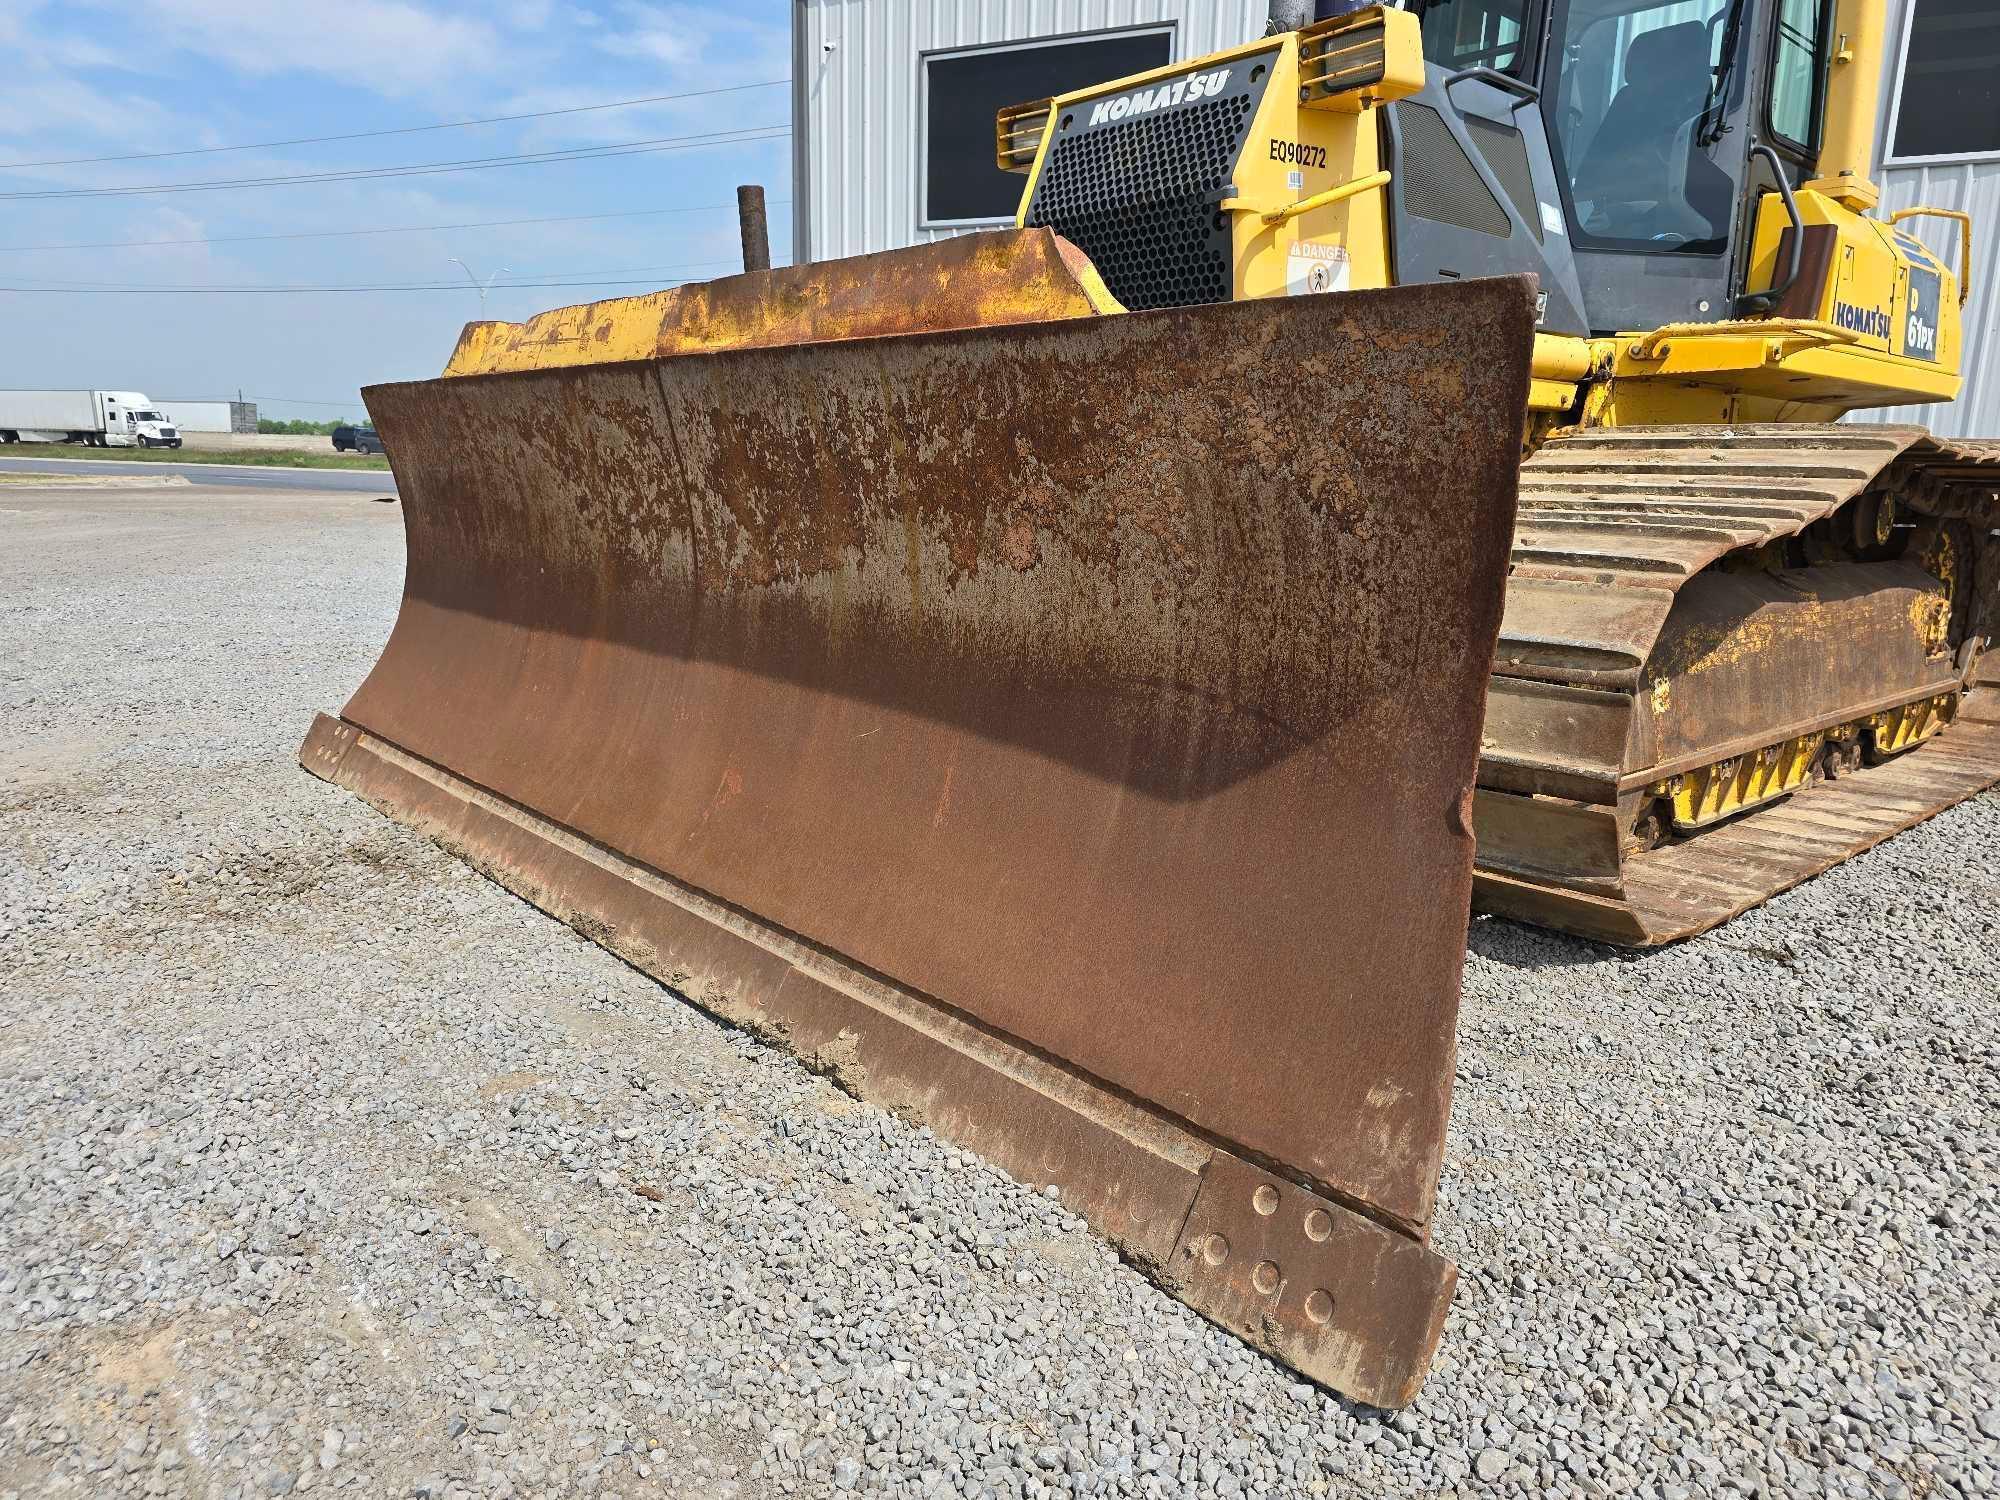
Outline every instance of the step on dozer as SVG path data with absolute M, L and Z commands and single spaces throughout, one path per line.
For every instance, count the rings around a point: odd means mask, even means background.
M 1456 1269 L 1427 1244 L 1448 1111 L 1473 853 L 1470 805 L 1514 511 L 1534 314 L 1532 283 L 1508 279 L 1122 315 L 1082 258 L 1038 229 L 987 235 L 469 328 L 445 379 L 372 387 L 365 398 L 396 470 L 409 542 L 405 599 L 382 658 L 338 717 L 315 722 L 300 758 L 707 1009 L 784 1044 L 855 1092 L 1062 1194 L 1148 1274 L 1194 1308 L 1328 1387 L 1381 1407 L 1410 1402 L 1430 1366 Z

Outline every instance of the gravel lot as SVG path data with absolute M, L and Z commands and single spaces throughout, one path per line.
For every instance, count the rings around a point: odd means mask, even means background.
M 1061 1208 L 721 1026 L 293 763 L 313 711 L 337 706 L 369 666 L 393 615 L 402 561 L 398 511 L 365 498 L 215 490 L 0 493 L 0 1481 L 0 1496 L 1035 1494 L 1991 1495 L 2000 1489 L 2000 1000 L 2000 798 L 1972 802 L 1711 936 L 1641 960 L 1496 922 L 1475 924 L 1439 1243 L 1465 1273 L 1435 1375 L 1415 1408 L 1390 1419 L 1304 1387 L 1148 1286 Z

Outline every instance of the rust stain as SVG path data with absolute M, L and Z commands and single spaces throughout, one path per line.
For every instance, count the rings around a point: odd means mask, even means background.
M 935 808 L 932 816 L 931 825 L 934 829 L 942 828 L 951 806 L 952 783 L 957 769 L 956 759 L 946 765 Z
M 1023 517 L 1009 523 L 1001 535 L 998 547 L 1000 559 L 1004 564 L 1018 572 L 1026 572 L 1040 562 L 1041 552 L 1034 526 Z

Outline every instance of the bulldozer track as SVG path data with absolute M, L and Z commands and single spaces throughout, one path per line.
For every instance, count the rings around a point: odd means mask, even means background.
M 1986 687 L 1971 693 L 1959 723 L 1907 756 L 1733 819 L 1725 826 L 1658 850 L 1628 852 L 1618 804 L 1666 778 L 1825 730 L 1842 732 L 1875 714 L 2000 677 L 1984 662 L 1969 671 L 1948 656 L 1865 687 L 1858 677 L 1838 702 L 1760 705 L 1747 731 L 1678 754 L 1648 739 L 1647 694 L 1666 690 L 1656 659 L 1669 616 L 1686 588 L 1726 559 L 1801 533 L 1864 495 L 1892 496 L 1905 515 L 1969 521 L 1980 534 L 2000 524 L 2000 443 L 1941 440 L 1914 426 L 1763 424 L 1591 430 L 1549 440 L 1523 464 L 1510 574 L 1481 755 L 1478 899 L 1487 909 L 1630 945 L 1658 943 L 1706 929 L 2000 780 L 2000 740 Z M 1912 596 L 1913 563 L 1851 565 L 1849 570 L 1881 598 Z
M 1521 679 L 1637 688 L 1641 671 L 1681 584 L 1725 556 L 1798 533 L 1861 494 L 1904 458 L 1920 472 L 1943 446 L 1919 428 L 1828 425 L 1603 429 L 1546 442 L 1523 466 L 1507 599 L 1495 673 Z M 1986 492 L 2000 485 L 2000 444 L 1990 456 L 1976 457 L 1963 445 L 1951 451 L 1958 469 L 1982 475 Z
M 1984 710 L 1996 719 L 1967 718 L 1933 742 L 1897 761 L 1836 782 L 1822 783 L 1714 831 L 1632 858 L 1621 896 L 1611 897 L 1555 886 L 1483 868 L 1476 877 L 1476 901 L 1487 912 L 1548 925 L 1621 946 L 1646 946 L 1708 929 L 1785 891 L 2000 781 L 2000 715 L 1989 701 Z M 1987 691 L 1981 697 L 2000 700 L 2000 692 Z

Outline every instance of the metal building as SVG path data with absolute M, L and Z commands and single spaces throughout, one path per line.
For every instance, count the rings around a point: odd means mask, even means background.
M 1963 314 L 1965 389 L 1959 401 L 1943 406 L 1910 406 L 1858 414 L 1856 419 L 1925 423 L 1944 436 L 2000 435 L 2000 244 L 2000 5 L 1994 0 L 1888 0 L 1891 37 L 1883 90 L 1884 126 L 1878 143 L 1876 178 L 1882 189 L 1881 213 L 1923 205 L 1966 211 L 1973 217 L 1971 292 Z M 1959 228 L 1950 220 L 1917 217 L 1903 224 L 1955 268 L 1960 265 Z
M 794 0 L 794 259 L 800 261 L 840 257 L 899 247 L 1011 222 L 1021 183 L 993 165 L 993 114 L 1002 105 L 1194 57 L 1250 40 L 1264 31 L 1270 8 L 1266 0 Z
M 1021 182 L 992 163 L 992 117 L 998 106 L 1200 55 L 1248 40 L 1264 31 L 1270 0 L 794 0 L 794 260 L 824 259 L 892 248 L 1010 222 Z M 1972 294 L 1964 315 L 1966 394 L 1951 406 L 1896 408 L 1856 415 L 1856 420 L 1918 421 L 1952 435 L 2000 434 L 2000 115 L 2000 4 L 1993 0 L 1888 0 L 1890 34 L 1876 172 L 1884 213 L 1919 205 L 1966 210 L 1974 216 Z M 1957 266 L 1959 229 L 1950 219 L 1913 219 L 1904 226 Z M 1821 10 L 1814 0 L 1764 0 L 1809 17 Z M 1652 26 L 1669 17 L 1656 0 L 1633 0 Z M 1716 9 L 1693 1 L 1669 8 L 1672 20 Z

